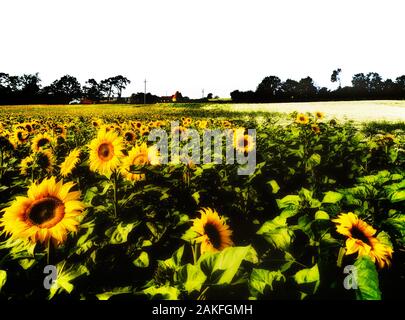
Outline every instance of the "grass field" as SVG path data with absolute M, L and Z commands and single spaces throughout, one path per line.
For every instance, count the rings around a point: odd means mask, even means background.
M 88 115 L 92 116 L 96 113 L 101 116 L 106 115 L 117 115 L 146 117 L 152 114 L 155 115 L 215 117 L 218 116 L 246 116 L 259 115 L 271 113 L 275 116 L 296 111 L 301 112 L 311 112 L 320 111 L 324 112 L 327 119 L 335 118 L 341 120 L 350 120 L 358 122 L 373 122 L 378 121 L 405 122 L 405 101 L 342 101 L 340 102 L 276 103 L 268 104 L 188 104 L 184 103 L 172 104 L 138 105 L 56 105 L 49 106 L 45 105 L 19 106 L 0 106 L 0 114 L 15 115 L 21 114 L 42 115 L 50 113 L 58 115 Z
M 1 106 L 0 111 L 0 300 L 43 299 L 131 299 L 312 299 L 402 299 L 405 282 L 405 149 L 404 102 L 369 101 L 283 104 L 169 104 L 147 105 Z M 223 131 L 236 159 L 254 153 L 254 170 L 248 175 L 238 174 L 243 162 L 225 163 L 228 153 L 214 151 L 219 163 L 201 163 L 190 156 L 189 151 L 201 150 L 200 141 L 208 129 Z M 154 143 L 148 139 L 153 129 L 166 130 L 171 151 L 185 151 L 164 162 Z M 345 266 L 354 267 L 357 272 L 356 286 L 348 285 Z M 54 269 L 55 283 L 47 282 L 44 271 L 49 265 Z M 191 143 L 176 133 L 195 133 L 198 138 Z M 171 120 L 178 120 L 180 125 L 172 129 Z M 251 136 L 247 129 L 256 129 L 256 136 Z

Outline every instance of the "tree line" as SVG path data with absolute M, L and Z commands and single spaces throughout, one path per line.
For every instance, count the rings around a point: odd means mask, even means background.
M 113 98 L 120 99 L 123 91 L 131 81 L 122 75 L 115 76 L 99 81 L 99 82 L 94 79 L 87 80 L 83 86 L 79 82 L 76 77 L 70 75 L 66 75 L 52 82 L 50 85 L 42 87 L 38 73 L 33 74 L 15 75 L 11 75 L 0 72 L 0 104 L 38 104 L 42 103 L 51 104 L 65 104 L 70 102 L 75 99 L 85 99 L 92 101 L 109 100 Z
M 311 77 L 302 78 L 300 81 L 289 79 L 283 82 L 278 76 L 267 76 L 260 82 L 255 91 L 242 91 L 236 90 L 231 93 L 231 97 L 234 102 L 277 102 L 300 101 L 316 101 L 339 100 L 360 100 L 405 99 L 405 75 L 399 76 L 394 81 L 390 79 L 384 80 L 377 72 L 361 73 L 355 74 L 352 78 L 352 85 L 343 87 L 342 88 L 340 75 L 342 70 L 340 68 L 333 71 L 331 75 L 331 82 L 338 83 L 338 89 L 332 90 L 325 87 L 317 87 Z

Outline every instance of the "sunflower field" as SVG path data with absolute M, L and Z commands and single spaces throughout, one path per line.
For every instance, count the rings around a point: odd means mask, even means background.
M 170 105 L 162 112 L 102 112 L 93 107 L 85 112 L 70 112 L 62 107 L 56 112 L 0 112 L 0 299 L 9 300 L 36 299 L 52 300 L 165 299 L 207 300 L 216 299 L 393 299 L 403 297 L 405 282 L 405 131 L 394 127 L 371 130 L 364 125 L 329 118 L 321 112 L 289 115 L 200 112 L 191 108 L 184 114 Z M 178 132 L 194 129 L 201 133 L 208 129 L 255 130 L 256 171 L 249 175 L 238 175 L 238 164 L 196 164 L 189 160 L 175 159 L 162 165 L 159 150 L 147 139 L 150 131 L 158 127 L 170 133 L 172 120 L 179 121 Z M 46 266 L 56 266 L 57 276 L 50 289 L 44 285 Z M 243 153 L 253 142 L 244 135 L 244 141 L 235 145 Z

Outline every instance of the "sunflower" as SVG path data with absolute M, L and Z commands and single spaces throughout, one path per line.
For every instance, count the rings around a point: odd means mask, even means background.
M 131 130 L 127 130 L 127 132 L 126 130 L 124 134 L 123 137 L 124 135 L 124 140 L 129 143 L 133 142 L 136 138 L 136 133 Z
M 311 129 L 315 134 L 319 134 L 321 131 L 318 125 L 314 124 L 311 125 Z
M 360 256 L 365 255 L 370 257 L 373 262 L 377 262 L 378 266 L 382 269 L 385 265 L 389 266 L 393 250 L 389 247 L 382 243 L 375 237 L 376 230 L 351 212 L 340 214 L 337 219 L 331 220 L 337 224 L 337 232 L 347 237 L 346 244 L 346 255 L 357 253 Z
M 132 126 L 137 129 L 139 130 L 142 126 L 142 122 L 138 121 L 136 121 L 132 123 Z
M 315 118 L 319 120 L 322 120 L 324 117 L 324 113 L 320 111 L 316 111 L 315 114 Z
M 55 134 L 59 137 L 61 137 L 65 139 L 66 139 L 67 133 L 66 127 L 63 125 L 58 125 L 56 126 L 55 126 L 53 130 Z
M 242 128 L 234 130 L 234 147 L 238 152 L 247 153 L 253 150 L 255 146 L 254 144 L 253 137 L 247 134 L 244 134 L 244 128 Z
M 129 151 L 128 156 L 124 158 L 123 163 L 121 169 L 121 173 L 126 180 L 133 181 L 140 181 L 145 180 L 145 174 L 137 173 L 134 172 L 138 166 L 151 165 L 158 165 L 160 162 L 158 151 L 156 147 L 154 146 L 148 148 L 145 142 L 139 146 L 133 148 Z
M 207 128 L 208 124 L 208 121 L 206 120 L 199 120 L 197 121 L 196 122 L 196 123 L 199 129 L 203 129 Z
M 189 127 L 192 123 L 192 119 L 188 117 L 182 117 L 182 125 L 185 127 Z
M 0 135 L 0 148 L 3 150 L 8 150 L 10 151 L 15 149 L 15 144 L 6 136 Z
M 143 136 L 149 133 L 149 127 L 144 125 L 142 125 L 139 130 L 140 134 Z
M 26 129 L 28 133 L 30 133 L 34 130 L 33 129 L 32 123 L 27 122 L 27 123 L 24 124 L 24 128 Z
M 176 126 L 171 129 L 171 134 L 173 135 L 177 135 L 181 136 L 181 135 L 186 133 L 187 131 L 187 130 L 185 127 L 181 126 Z
M 74 170 L 78 163 L 79 163 L 80 159 L 81 150 L 77 148 L 74 148 L 65 159 L 63 163 L 60 166 L 60 173 L 62 177 L 65 177 L 70 174 Z
M 93 127 L 98 128 L 103 124 L 103 121 L 100 119 L 94 119 L 96 120 L 92 120 L 92 122 L 91 122 Z
M 222 127 L 225 128 L 231 128 L 232 124 L 231 122 L 227 120 L 223 120 L 221 123 Z
M 53 177 L 49 179 L 45 179 L 39 184 L 32 184 L 27 191 L 27 197 L 17 197 L 8 208 L 3 209 L 3 216 L 0 220 L 0 226 L 4 227 L 4 231 L 13 238 L 20 239 L 28 239 L 35 244 L 38 240 L 41 244 L 50 240 L 56 245 L 63 243 L 66 239 L 69 231 L 76 232 L 78 228 L 79 222 L 77 218 L 81 216 L 84 209 L 84 204 L 79 200 L 80 196 L 80 191 L 68 192 L 75 184 L 71 182 L 64 184 L 62 180 L 58 182 Z
M 210 208 L 202 208 L 199 212 L 201 215 L 201 217 L 193 220 L 192 230 L 199 235 L 196 239 L 197 242 L 202 244 L 200 250 L 202 255 L 206 252 L 217 252 L 222 250 L 234 244 L 231 239 L 232 232 L 222 217 L 219 216 L 218 212 Z
M 29 169 L 32 165 L 34 161 L 33 157 L 31 156 L 27 156 L 21 161 L 20 166 L 20 173 L 25 176 L 28 175 L 28 171 Z
M 48 149 L 44 150 L 40 149 L 36 154 L 35 152 L 35 158 L 36 156 L 35 162 L 36 166 L 49 173 L 51 173 L 52 172 L 56 161 L 54 156 L 51 150 Z
M 308 123 L 309 122 L 309 118 L 305 114 L 299 113 L 301 114 L 298 114 L 296 118 L 296 122 L 300 124 L 304 124 L 304 125 Z
M 117 133 L 113 131 L 105 132 L 100 130 L 96 138 L 92 140 L 89 146 L 90 150 L 90 154 L 89 158 L 90 162 L 90 170 L 94 172 L 98 172 L 103 175 L 109 176 L 120 164 L 120 159 L 123 155 L 122 151 L 124 148 L 123 141 L 122 137 L 119 137 Z
M 32 141 L 31 148 L 33 152 L 36 152 L 42 149 L 49 147 L 53 144 L 54 144 L 55 140 L 52 136 L 47 133 L 43 133 L 35 136 Z
M 28 141 L 29 137 L 29 133 L 24 129 L 16 129 L 14 132 L 13 137 L 14 135 L 14 139 L 17 143 L 18 144 L 23 144 Z

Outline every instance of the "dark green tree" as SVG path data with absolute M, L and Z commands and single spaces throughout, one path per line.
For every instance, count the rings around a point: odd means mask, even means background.
M 339 84 L 339 88 L 341 88 L 341 77 L 340 75 L 342 70 L 341 68 L 337 68 L 339 69 L 333 70 L 331 77 L 331 82 L 333 83 L 338 82 Z

